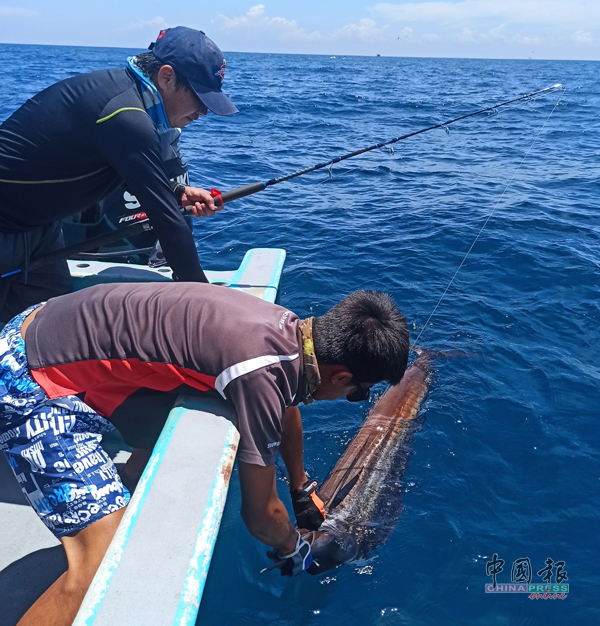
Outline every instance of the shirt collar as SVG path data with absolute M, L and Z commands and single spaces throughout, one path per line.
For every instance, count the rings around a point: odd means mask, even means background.
M 163 99 L 158 90 L 149 77 L 144 74 L 138 66 L 136 60 L 137 57 L 128 57 L 128 69 L 133 76 L 140 91 L 143 104 L 146 111 L 156 127 L 159 135 L 161 154 L 163 162 L 176 158 L 185 163 L 182 159 L 179 149 L 178 143 L 182 129 L 172 127 L 168 121 Z
M 163 100 L 158 90 L 149 77 L 144 74 L 137 65 L 136 57 L 132 56 L 127 59 L 128 63 L 128 67 L 136 80 L 141 92 L 142 100 L 145 108 L 148 114 L 157 127 L 160 134 L 173 130 L 168 121 Z
M 321 381 L 317 360 L 315 355 L 312 330 L 312 324 L 315 317 L 310 317 L 300 323 L 299 327 L 302 335 L 303 355 L 303 378 L 302 401 L 305 405 L 309 405 L 314 401 L 313 394 L 319 386 Z

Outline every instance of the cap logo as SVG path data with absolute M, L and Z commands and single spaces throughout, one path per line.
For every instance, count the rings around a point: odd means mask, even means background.
M 161 39 L 167 31 L 169 29 L 164 29 L 162 30 L 161 30 L 157 38 L 157 41 Z
M 219 76 L 222 79 L 224 79 L 225 70 L 226 66 L 226 62 L 224 58 L 223 61 L 223 62 L 220 68 L 215 74 L 215 76 Z

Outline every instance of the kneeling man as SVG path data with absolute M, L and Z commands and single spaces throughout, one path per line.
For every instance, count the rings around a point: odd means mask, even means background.
M 102 433 L 118 428 L 122 432 L 155 428 L 156 420 L 164 422 L 176 395 L 183 393 L 217 393 L 234 406 L 240 438 L 238 456 L 242 498 L 242 516 L 251 534 L 275 549 L 283 575 L 297 575 L 311 564 L 310 548 L 292 524 L 276 492 L 275 460 L 279 450 L 287 469 L 299 528 L 316 528 L 324 518 L 317 498 L 302 491 L 307 480 L 303 463 L 302 425 L 297 404 L 345 397 L 351 400 L 367 399 L 370 386 L 383 380 L 397 385 L 405 371 L 408 354 L 408 332 L 405 319 L 387 295 L 372 291 L 354 292 L 321 317 L 300 320 L 292 311 L 240 292 L 200 283 L 101 285 L 49 300 L 46 304 L 35 305 L 8 323 L 0 335 L 0 443 L 23 491 L 41 519 L 64 545 L 69 568 L 26 613 L 19 625 L 70 625 L 118 525 L 131 496 L 101 445 Z

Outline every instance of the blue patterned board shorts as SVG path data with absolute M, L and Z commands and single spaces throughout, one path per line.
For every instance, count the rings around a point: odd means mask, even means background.
M 11 320 L 0 333 L 0 449 L 4 452 L 25 496 L 43 522 L 57 538 L 76 532 L 109 514 L 126 506 L 130 498 L 129 492 L 123 485 L 112 461 L 100 445 L 103 433 L 113 431 L 114 427 L 74 395 L 51 400 L 31 376 L 20 330 L 25 317 L 42 304 L 37 304 Z

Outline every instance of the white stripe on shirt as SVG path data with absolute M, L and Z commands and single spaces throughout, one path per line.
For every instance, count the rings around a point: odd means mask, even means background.
M 257 357 L 235 364 L 222 371 L 217 377 L 215 381 L 215 388 L 221 395 L 225 399 L 227 399 L 225 395 L 224 390 L 230 382 L 239 377 L 269 365 L 272 365 L 282 361 L 293 361 L 299 357 L 299 353 L 291 355 L 269 355 Z

